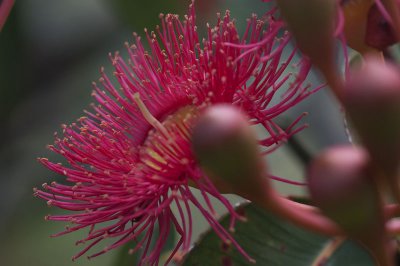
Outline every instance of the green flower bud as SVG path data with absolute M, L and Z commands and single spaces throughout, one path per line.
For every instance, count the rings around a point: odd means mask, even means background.
M 328 82 L 332 84 L 336 78 L 335 60 L 334 57 L 334 23 L 336 15 L 336 1 L 332 0 L 310 0 L 304 1 L 282 0 L 277 0 L 277 3 L 284 18 L 287 23 L 289 28 L 295 37 L 298 45 L 302 52 L 309 56 L 312 62 L 321 70 Z
M 343 92 L 343 103 L 363 143 L 369 151 L 373 160 L 380 169 L 390 178 L 396 178 L 400 157 L 400 73 L 397 67 L 388 62 L 384 62 L 376 58 L 367 57 L 363 66 L 352 74 L 349 81 L 345 84 Z
M 311 165 L 308 172 L 309 180 L 309 190 L 313 201 L 322 211 L 327 216 L 337 223 L 349 236 L 361 242 L 371 253 L 375 258 L 378 264 L 387 266 L 392 265 L 392 250 L 390 244 L 390 240 L 387 235 L 385 229 L 385 220 L 382 205 L 377 185 L 372 177 L 373 173 L 370 170 L 369 164 L 370 160 L 368 154 L 364 149 L 351 146 L 339 146 L 328 150 L 318 157 Z
M 340 146 L 329 149 L 315 159 L 311 165 L 308 172 L 308 186 L 313 202 L 329 217 L 336 222 L 347 232 L 354 236 L 363 235 L 366 231 L 372 228 L 381 230 L 381 213 L 380 202 L 377 190 L 374 185 L 373 180 L 368 177 L 367 168 L 369 159 L 366 151 L 360 148 L 355 148 L 351 146 Z
M 194 128 L 192 138 L 192 145 L 194 153 L 202 168 L 219 190 L 223 193 L 234 193 L 252 200 L 256 197 L 262 197 L 269 185 L 263 175 L 265 172 L 265 167 L 260 154 L 254 132 L 248 123 L 247 117 L 237 108 L 231 105 L 221 104 L 207 108 L 201 116 Z

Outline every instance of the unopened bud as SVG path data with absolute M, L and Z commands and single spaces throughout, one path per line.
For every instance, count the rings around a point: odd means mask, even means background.
M 237 108 L 230 105 L 221 104 L 208 107 L 200 117 L 194 128 L 192 138 L 193 151 L 203 170 L 210 178 L 221 193 L 234 193 L 252 200 L 256 197 L 258 192 L 260 196 L 265 192 L 266 178 L 262 177 L 265 172 L 264 166 L 253 130 L 248 123 L 247 117 Z
M 308 175 L 309 179 L 309 190 L 314 204 L 320 208 L 324 214 L 333 220 L 351 237 L 360 241 L 369 249 L 376 259 L 379 265 L 392 265 L 391 251 L 388 242 L 388 238 L 385 231 L 385 221 L 379 192 L 369 169 L 369 158 L 368 154 L 364 149 L 351 146 L 340 146 L 329 149 L 314 160 L 309 169 Z
M 375 187 L 371 179 L 368 178 L 366 172 L 369 159 L 366 151 L 360 148 L 356 148 L 351 146 L 340 146 L 329 149 L 314 160 L 309 169 L 308 176 L 309 178 L 308 183 L 309 189 L 313 202 L 329 217 L 340 225 L 345 231 L 349 232 L 353 235 L 361 235 L 366 233 L 366 229 L 375 228 L 380 216 L 379 198 Z
M 374 161 L 387 175 L 392 176 L 396 175 L 400 158 L 400 73 L 398 68 L 388 62 L 384 62 L 376 58 L 367 57 L 363 66 L 352 74 L 343 91 L 343 103 L 363 143 L 369 151 Z
M 336 0 L 310 0 L 304 1 L 282 0 L 277 0 L 277 3 L 284 18 L 287 23 L 289 28 L 295 37 L 298 45 L 302 52 L 309 56 L 314 65 L 318 67 L 325 76 L 330 84 L 335 75 L 334 42 L 334 24 L 336 13 Z

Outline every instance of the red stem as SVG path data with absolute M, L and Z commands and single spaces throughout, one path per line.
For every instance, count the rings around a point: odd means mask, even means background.
M 278 195 L 275 191 L 271 189 L 270 191 L 264 194 L 269 198 L 265 199 L 261 202 L 255 202 L 260 206 L 288 220 L 293 222 L 301 227 L 324 235 L 333 236 L 344 235 L 343 231 L 332 221 L 326 217 L 316 212 L 314 208 L 309 206 L 294 202 Z
M 261 207 L 272 212 L 277 215 L 292 222 L 301 227 L 317 233 L 329 236 L 340 236 L 345 234 L 339 226 L 331 220 L 323 215 L 318 208 L 292 201 L 277 194 L 274 190 L 270 189 L 265 195 L 264 200 L 254 200 L 255 203 Z M 385 218 L 389 220 L 386 226 L 386 230 L 389 235 L 396 235 L 400 233 L 400 219 L 389 219 L 400 213 L 400 206 L 396 204 L 389 204 L 385 206 Z

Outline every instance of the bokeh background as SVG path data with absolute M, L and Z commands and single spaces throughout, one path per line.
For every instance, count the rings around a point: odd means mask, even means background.
M 46 144 L 52 144 L 53 132 L 59 130 L 62 123 L 69 124 L 82 115 L 82 110 L 88 107 L 90 102 L 91 82 L 99 77 L 98 70 L 102 65 L 111 73 L 112 69 L 108 60 L 108 53 L 124 49 L 123 42 L 132 40 L 132 32 L 142 33 L 144 26 L 151 30 L 158 23 L 158 13 L 177 13 L 183 15 L 187 9 L 189 0 L 154 0 L 150 1 L 128 0 L 73 0 L 63 1 L 43 0 L 17 1 L 3 30 L 0 34 L 0 264 L 11 266 L 98 265 L 114 265 L 119 252 L 114 251 L 90 261 L 84 258 L 72 263 L 70 258 L 80 249 L 73 244 L 84 233 L 78 233 L 51 239 L 50 234 L 60 231 L 65 227 L 62 223 L 45 222 L 43 218 L 46 214 L 61 212 L 55 209 L 49 209 L 44 201 L 32 197 L 32 188 L 58 178 L 35 161 L 37 157 L 54 157 L 45 148 Z M 327 90 L 322 90 L 288 113 L 284 119 L 288 119 L 308 110 L 309 116 L 303 121 L 311 126 L 297 135 L 295 140 L 268 158 L 271 170 L 276 175 L 300 179 L 304 176 L 304 165 L 307 160 L 326 146 L 347 141 L 340 109 Z M 243 29 L 245 19 L 255 12 L 262 14 L 268 5 L 258 0 L 197 0 L 198 25 L 213 24 L 215 20 L 215 13 L 230 9 L 233 17 L 237 18 L 237 25 Z M 301 190 L 278 185 L 285 194 L 305 193 Z M 195 225 L 197 233 L 206 229 L 207 225 L 198 218 Z M 321 82 L 316 75 L 309 80 L 317 84 Z

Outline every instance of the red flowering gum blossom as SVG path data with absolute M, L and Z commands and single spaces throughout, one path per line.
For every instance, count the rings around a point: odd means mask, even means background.
M 290 136 L 303 128 L 297 125 L 300 117 L 284 130 L 272 120 L 317 89 L 310 89 L 310 85 L 303 85 L 309 69 L 308 61 L 293 62 L 295 51 L 285 47 L 290 37 L 281 31 L 283 23 L 270 16 L 264 20 L 259 20 L 254 16 L 249 20 L 244 34 L 240 37 L 228 11 L 223 17 L 218 15 L 216 26 L 207 26 L 207 37 L 200 41 L 196 28 L 193 3 L 188 14 L 182 22 L 177 15 L 161 15 L 161 25 L 153 32 L 144 31 L 150 50 L 146 51 L 139 36 L 135 34 L 136 42 L 132 45 L 126 44 L 129 59 L 125 61 L 116 53 L 111 59 L 115 69 L 116 88 L 108 76 L 101 70 L 100 86 L 94 84 L 92 111 L 85 111 L 86 115 L 69 126 L 63 125 L 62 136 L 56 135 L 55 143 L 48 148 L 66 158 L 67 166 L 52 162 L 44 158 L 38 159 L 49 169 L 66 177 L 64 183 L 43 184 L 43 190 L 35 189 L 35 195 L 47 201 L 49 205 L 72 211 L 68 214 L 46 216 L 48 220 L 71 222 L 71 226 L 56 236 L 86 228 L 90 229 L 87 237 L 77 242 L 88 244 L 74 259 L 79 257 L 106 238 L 115 239 L 113 243 L 89 257 L 95 257 L 119 246 L 130 243 L 133 252 L 142 249 L 140 264 L 158 265 L 160 255 L 172 227 L 180 237 L 166 264 L 180 248 L 184 252 L 188 251 L 191 242 L 192 222 L 190 203 L 200 211 L 222 241 L 233 244 L 247 259 L 252 260 L 227 231 L 219 224 L 209 197 L 217 198 L 231 214 L 231 229 L 240 216 L 197 165 L 191 150 L 191 133 L 199 114 L 203 109 L 218 103 L 226 103 L 237 106 L 249 117 L 250 123 L 262 126 L 268 133 L 260 142 L 267 152 L 274 150 Z M 189 184 L 199 189 L 204 200 L 204 205 L 193 195 Z M 293 63 L 300 67 L 299 75 L 284 72 Z M 158 234 L 154 246 L 149 246 L 156 229 Z M 265 45 L 252 48 L 252 44 L 264 40 Z M 172 206 L 178 211 L 172 213 Z

